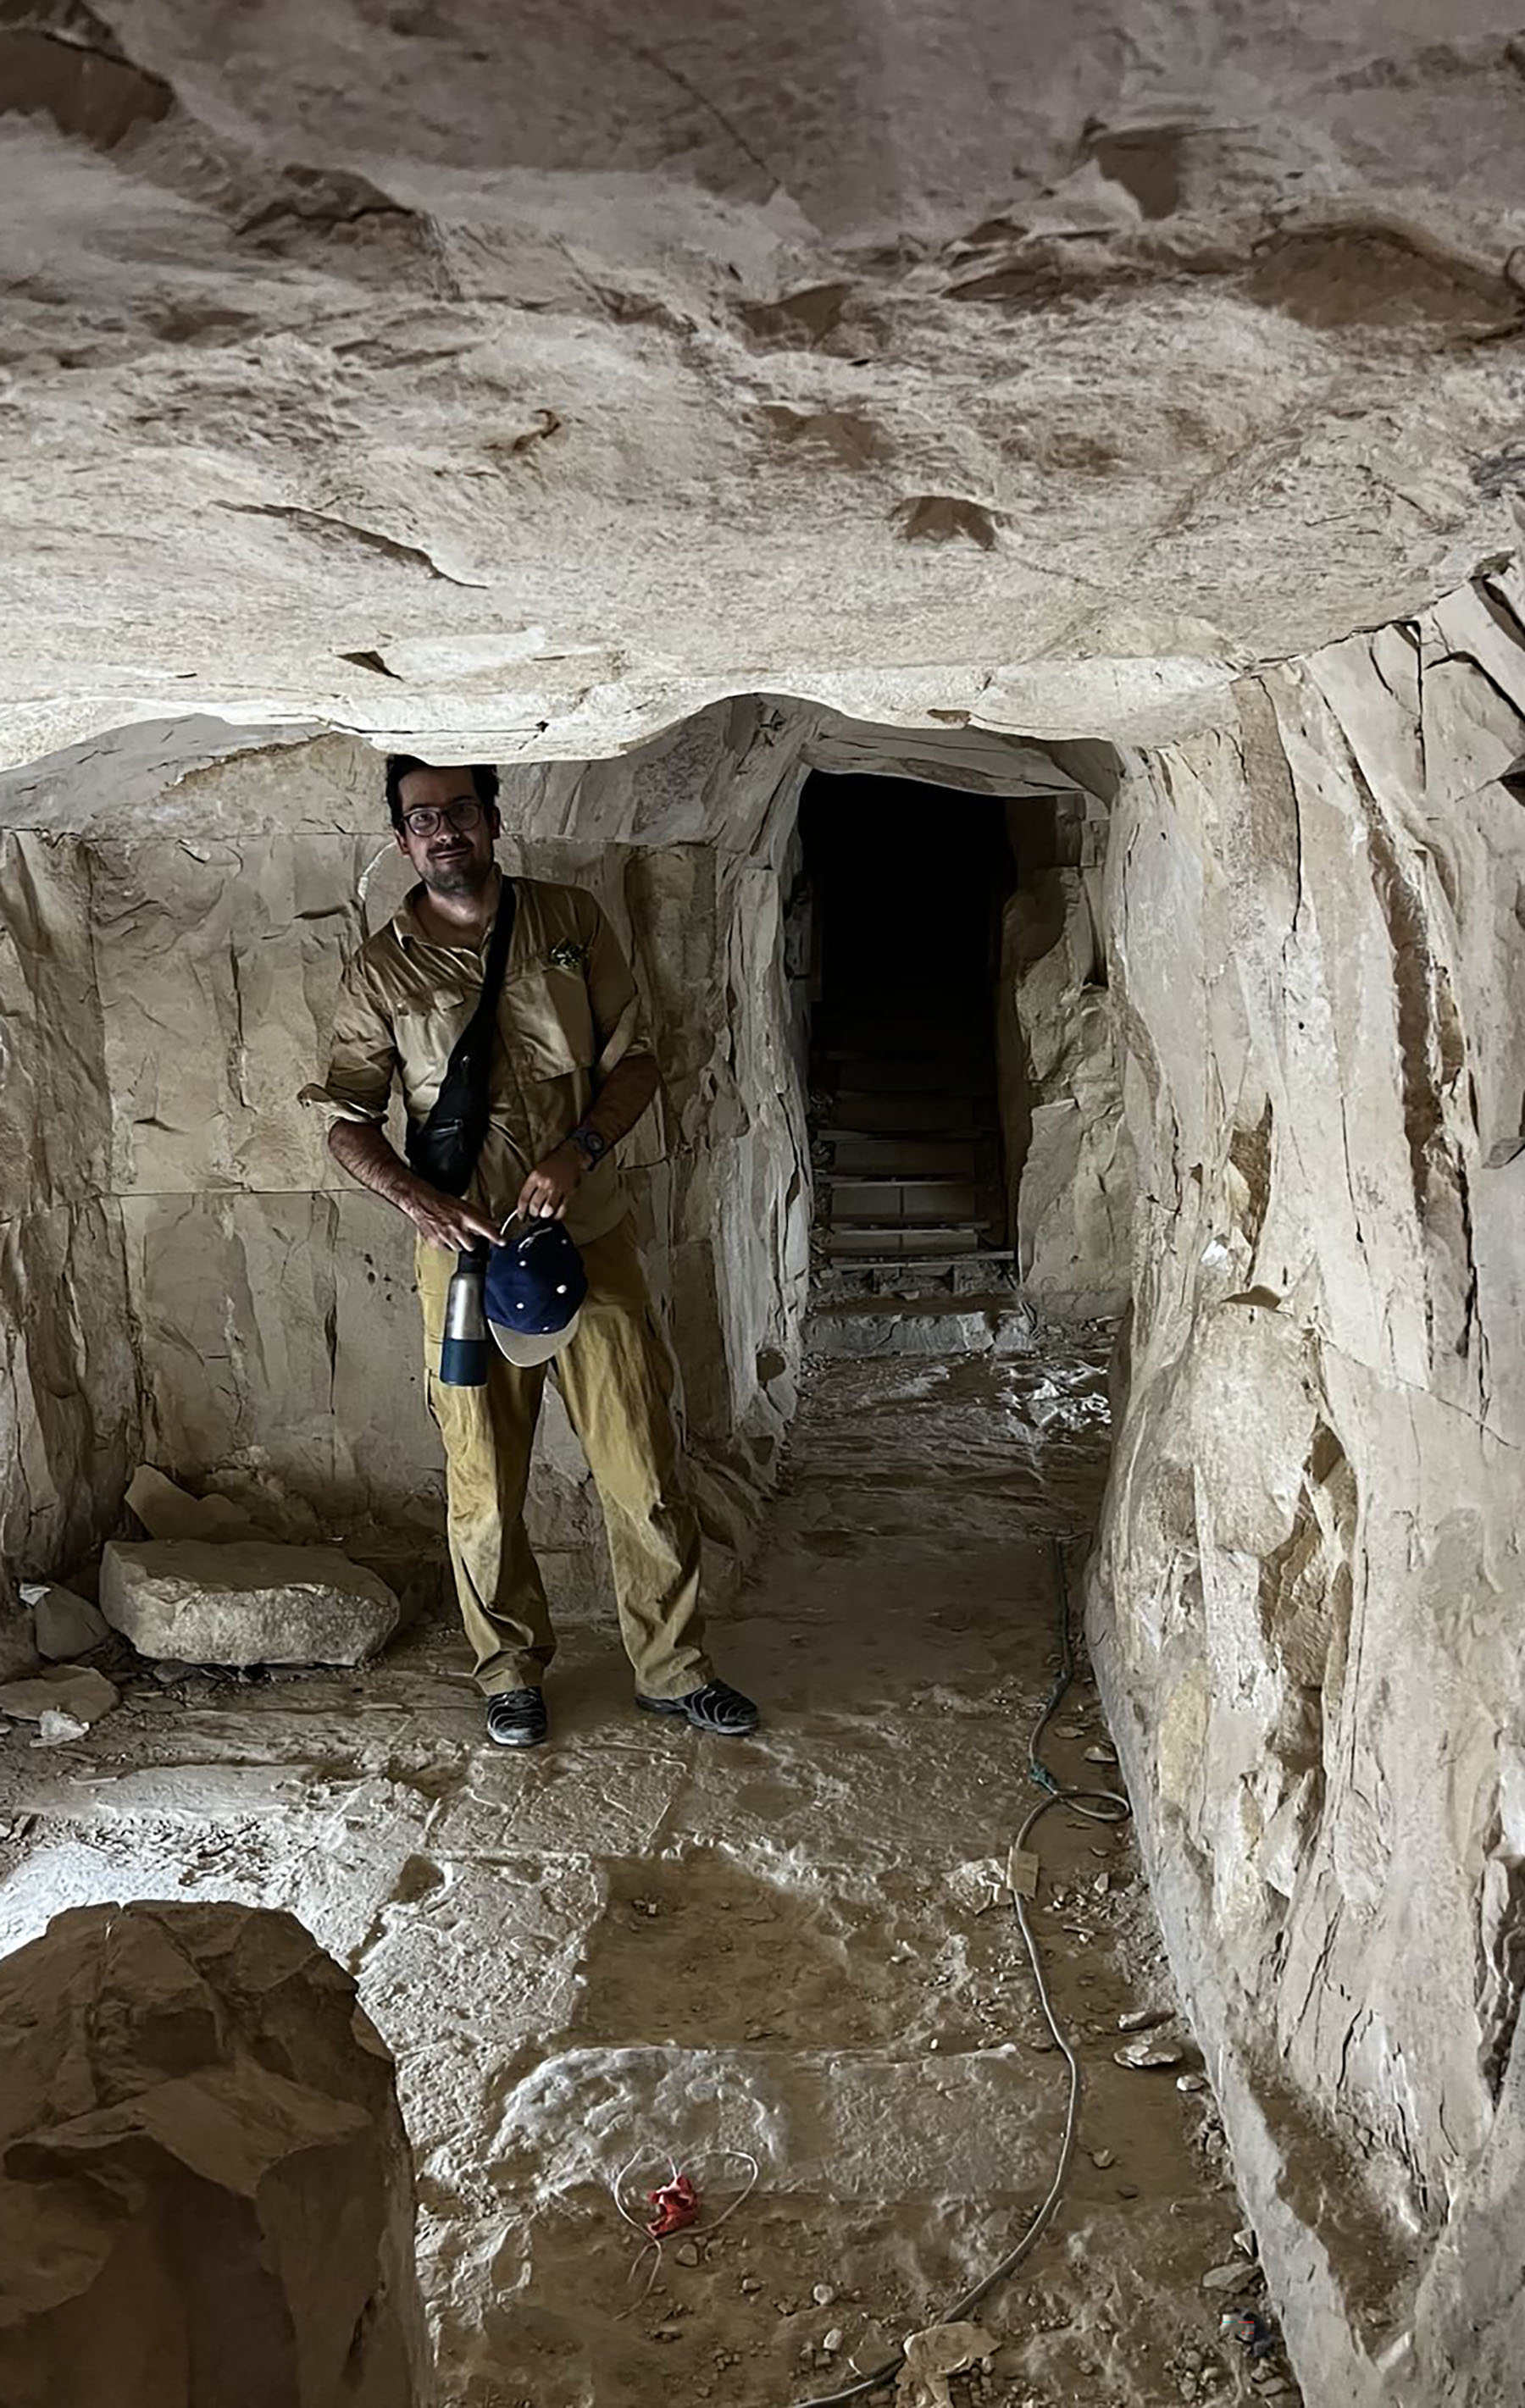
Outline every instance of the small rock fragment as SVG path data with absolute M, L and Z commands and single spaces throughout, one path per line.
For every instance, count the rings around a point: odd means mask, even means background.
M 687 2267 L 695 2267 L 700 2263 L 700 2252 L 696 2243 L 690 2242 L 681 2244 L 676 2253 L 677 2262 Z
M 1138 2187 L 1129 2184 L 1120 2184 L 1116 2186 L 1117 2196 L 1121 2199 L 1127 2200 L 1136 2200 L 1140 2195 Z
M 1231 2263 L 1218 2266 L 1208 2271 L 1201 2279 L 1201 2287 L 1205 2290 L 1216 2292 L 1229 2290 L 1240 2286 L 1246 2279 L 1246 2268 L 1242 2261 L 1237 2260 Z
M 835 2356 L 843 2348 L 845 2336 L 843 2329 L 839 2327 L 833 2327 L 824 2335 L 821 2344 L 822 2350 L 829 2356 Z
M 48 1709 L 41 1715 L 36 1735 L 30 1743 L 35 1747 L 47 1747 L 76 1741 L 87 1735 L 90 1726 L 69 1712 L 56 1709 Z
M 744 2294 L 753 2295 L 760 2291 L 763 2286 L 761 2280 L 755 2275 L 747 2274 L 741 2278 L 740 2287 Z
M 904 2361 L 896 2386 L 900 2394 L 930 2403 L 930 2408 L 952 2408 L 946 2377 L 965 2371 L 980 2360 L 989 2361 L 998 2343 L 984 2328 L 972 2323 L 962 2322 L 930 2327 L 908 2337 L 904 2344 Z
M 1187 2071 L 1177 2076 L 1176 2085 L 1178 2091 L 1189 2095 L 1201 2092 L 1206 2088 L 1206 2078 L 1199 2071 Z
M 120 1694 L 113 1684 L 94 1668 L 60 1664 L 32 1677 L 5 1684 L 0 1689 L 0 1712 L 22 1720 L 42 1722 L 49 1714 L 68 1716 L 86 1728 L 117 1707 Z
M 126 1491 L 125 1503 L 151 1539 L 219 1541 L 262 1535 L 248 1517 L 232 1500 L 215 1493 L 200 1498 L 181 1488 L 155 1467 L 140 1466 Z
M 1109 2149 L 1102 2149 L 1091 2153 L 1091 2161 L 1098 2170 L 1106 2170 L 1115 2163 L 1115 2154 Z
M 109 1633 L 104 1618 L 94 1604 L 71 1590 L 52 1583 L 22 1583 L 19 1589 L 22 1601 L 32 1609 L 36 1644 L 39 1654 L 51 1661 L 67 1661 L 87 1654 L 106 1640 Z
M 998 1858 L 988 1857 L 965 1862 L 955 1868 L 948 1877 L 948 1886 L 959 1905 L 968 1912 L 978 1914 L 1003 1903 L 1009 1895 L 1008 1862 Z
M 1184 2052 L 1179 2045 L 1146 2034 L 1127 2043 L 1123 2048 L 1114 2052 L 1114 2062 L 1129 2070 L 1163 2070 L 1180 2066 Z
M 1169 2014 L 1163 2010 L 1145 2008 L 1119 2014 L 1116 2028 L 1123 2032 L 1139 2032 L 1156 2028 L 1169 2021 Z
M 1098 1745 L 1089 1746 L 1086 1751 L 1086 1760 L 1100 1765 L 1115 1765 L 1118 1761 L 1115 1750 L 1109 1745 Z
M 837 2296 L 834 2286 L 827 2283 L 820 2283 L 814 2286 L 812 2295 L 814 2303 L 820 2307 L 827 2307 L 833 2303 Z

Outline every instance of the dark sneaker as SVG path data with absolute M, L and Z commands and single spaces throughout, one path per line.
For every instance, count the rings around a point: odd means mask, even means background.
M 676 1698 L 650 1698 L 638 1693 L 636 1702 L 640 1710 L 658 1714 L 683 1717 L 695 1727 L 715 1735 L 748 1735 L 758 1727 L 760 1713 L 755 1703 L 723 1681 L 712 1680 L 699 1689 Z
M 489 1737 L 498 1745 L 526 1749 L 542 1743 L 548 1736 L 548 1719 L 542 1693 L 539 1688 L 521 1688 L 492 1696 L 487 1701 L 487 1727 Z

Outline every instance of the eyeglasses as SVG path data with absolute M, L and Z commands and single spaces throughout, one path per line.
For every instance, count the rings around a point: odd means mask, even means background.
M 420 808 L 404 813 L 404 824 L 409 834 L 419 838 L 426 838 L 434 835 L 443 824 L 461 834 L 474 829 L 482 819 L 482 808 L 479 800 L 468 797 L 457 800 L 442 808 Z

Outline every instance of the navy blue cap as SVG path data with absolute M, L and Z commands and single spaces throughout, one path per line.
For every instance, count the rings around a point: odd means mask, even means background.
M 534 1223 L 490 1252 L 485 1280 L 484 1309 L 493 1338 L 506 1357 L 523 1369 L 547 1361 L 571 1339 L 587 1292 L 587 1274 L 577 1248 L 561 1223 L 549 1220 Z

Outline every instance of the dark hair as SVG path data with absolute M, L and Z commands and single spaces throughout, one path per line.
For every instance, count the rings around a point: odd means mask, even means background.
M 405 824 L 400 794 L 401 784 L 406 776 L 415 771 L 438 766 L 411 756 L 388 755 L 385 764 L 385 796 L 393 826 L 400 832 Z M 471 765 L 470 772 L 478 798 L 485 810 L 490 812 L 497 810 L 500 781 L 497 768 L 490 765 Z

